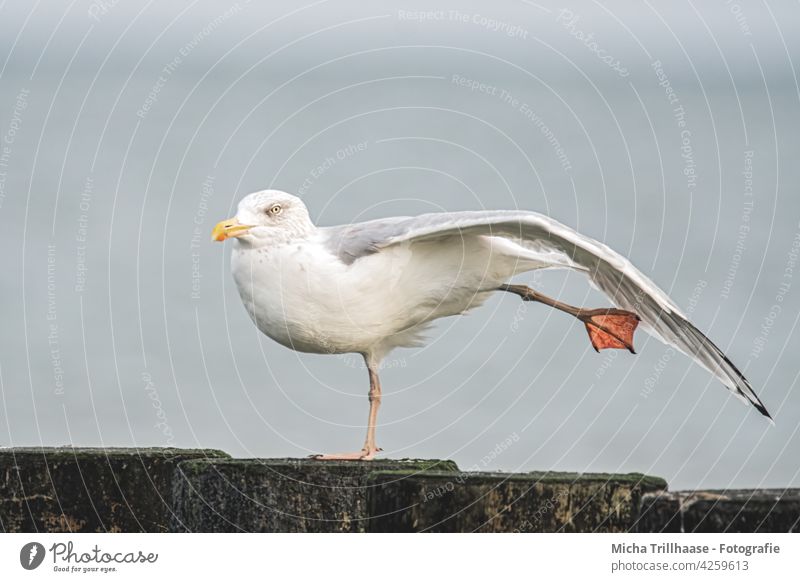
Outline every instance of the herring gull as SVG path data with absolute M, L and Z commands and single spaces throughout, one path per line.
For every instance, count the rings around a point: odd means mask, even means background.
M 365 445 L 357 452 L 314 456 L 322 460 L 372 460 L 379 451 L 375 435 L 382 390 L 378 373 L 382 360 L 395 348 L 421 345 L 426 327 L 435 319 L 460 314 L 481 305 L 493 292 L 502 291 L 564 311 L 584 323 L 594 349 L 627 349 L 633 353 L 633 334 L 639 323 L 645 331 L 680 351 L 710 372 L 740 399 L 751 404 L 771 421 L 769 414 L 747 380 L 724 353 L 688 320 L 672 300 L 624 257 L 604 245 L 544 215 L 526 211 L 471 211 L 434 213 L 411 217 L 395 217 L 333 227 L 316 227 L 300 198 L 275 189 L 251 193 L 240 201 L 235 217 L 218 223 L 212 232 L 212 240 L 235 239 L 230 268 L 245 308 L 259 330 L 282 345 L 297 351 L 322 354 L 361 353 L 369 375 L 369 413 Z M 552 299 L 524 285 L 508 283 L 509 279 L 521 273 L 545 268 L 566 268 L 580 271 L 615 304 L 614 308 L 583 309 Z

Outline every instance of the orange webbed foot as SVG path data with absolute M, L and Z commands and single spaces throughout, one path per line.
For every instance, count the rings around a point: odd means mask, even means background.
M 635 354 L 633 346 L 633 336 L 640 320 L 639 316 L 634 313 L 619 309 L 609 308 L 607 309 L 583 310 L 579 317 L 585 324 L 592 345 L 596 351 L 609 348 L 618 349 L 626 349 Z

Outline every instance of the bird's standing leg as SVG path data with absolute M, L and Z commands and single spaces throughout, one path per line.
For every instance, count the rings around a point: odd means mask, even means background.
M 343 453 L 316 455 L 310 457 L 316 460 L 373 460 L 377 452 L 382 451 L 377 446 L 375 437 L 377 421 L 377 416 L 381 401 L 381 387 L 376 365 L 367 360 L 367 366 L 369 374 L 370 384 L 370 388 L 368 396 L 370 406 L 366 439 L 363 447 L 360 451 L 352 453 Z
M 540 293 L 524 285 L 504 284 L 497 289 L 519 295 L 525 301 L 537 301 L 572 315 L 584 323 L 590 338 L 592 345 L 596 351 L 607 348 L 628 349 L 631 353 L 635 353 L 633 346 L 633 334 L 640 320 L 639 316 L 632 312 L 615 308 L 583 309 L 563 303 Z
M 370 381 L 370 390 L 368 395 L 370 406 L 367 434 L 363 450 L 369 454 L 371 459 L 381 449 L 377 447 L 375 434 L 376 430 L 378 409 L 381 403 L 381 386 L 379 377 L 376 369 L 370 364 L 368 364 L 369 377 Z

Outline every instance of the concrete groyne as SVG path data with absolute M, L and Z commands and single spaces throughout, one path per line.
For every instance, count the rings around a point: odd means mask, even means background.
M 0 529 L 7 532 L 637 532 L 752 532 L 796 532 L 800 518 L 800 489 L 670 492 L 664 479 L 640 474 L 586 474 L 547 472 L 514 473 L 462 472 L 452 460 L 377 460 L 369 462 L 322 462 L 305 459 L 234 459 L 219 450 L 157 448 L 139 449 L 60 448 L 16 448 L 0 450 Z

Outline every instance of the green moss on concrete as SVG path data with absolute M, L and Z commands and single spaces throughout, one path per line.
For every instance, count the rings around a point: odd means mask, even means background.
M 495 476 L 510 475 L 514 478 L 533 480 L 544 482 L 562 482 L 566 481 L 579 482 L 595 482 L 625 484 L 632 486 L 637 486 L 643 490 L 650 491 L 668 490 L 668 484 L 663 478 L 637 473 L 584 473 L 562 472 L 536 472 L 514 474 L 494 473 Z
M 377 470 L 395 470 L 405 473 L 436 470 L 445 473 L 450 473 L 459 471 L 457 464 L 452 460 L 429 459 L 411 459 L 360 461 L 319 461 L 311 459 L 283 458 L 275 458 L 261 459 L 257 458 L 243 459 L 223 458 L 225 459 L 209 459 L 215 467 L 235 467 L 245 470 L 277 469 L 281 467 L 292 469 L 302 469 L 311 473 L 317 468 L 321 472 L 335 471 L 340 472 L 367 473 Z M 186 473 L 207 471 L 209 467 L 209 460 L 194 459 L 181 462 L 181 469 Z
M 167 458 L 174 458 L 179 457 L 185 459 L 194 457 L 205 458 L 231 458 L 226 452 L 216 449 L 186 449 L 170 447 L 150 447 L 142 448 L 120 447 L 80 447 L 62 446 L 60 447 L 18 447 L 6 449 L 0 448 L 0 456 L 6 458 L 42 456 L 53 462 L 76 460 L 90 460 L 94 461 L 100 458 L 121 459 L 119 458 L 132 459 L 138 457 L 146 458 L 156 456 Z
M 643 491 L 664 491 L 668 490 L 668 484 L 663 478 L 637 473 L 618 474 L 614 473 L 585 473 L 563 472 L 540 472 L 539 471 L 523 473 L 487 472 L 465 472 L 461 473 L 472 479 L 480 478 L 498 481 L 506 480 L 549 483 L 590 483 L 588 482 L 623 484 L 640 487 Z M 455 470 L 440 471 L 437 466 L 434 470 L 419 469 L 418 471 L 408 471 L 403 469 L 391 470 L 379 470 L 373 471 L 373 475 L 394 475 L 399 477 L 417 475 L 429 477 L 436 477 L 449 478 Z

